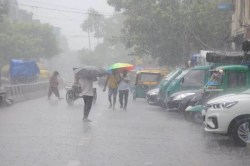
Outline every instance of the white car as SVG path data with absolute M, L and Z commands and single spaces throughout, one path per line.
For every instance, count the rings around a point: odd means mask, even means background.
M 232 137 L 236 144 L 243 146 L 248 142 L 250 143 L 250 89 L 238 94 L 234 94 L 226 95 L 212 99 L 206 103 L 203 113 L 203 117 L 205 126 L 205 130 L 208 132 L 232 136 Z

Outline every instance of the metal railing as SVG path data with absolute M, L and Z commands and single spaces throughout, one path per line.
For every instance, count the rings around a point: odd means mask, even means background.
M 4 86 L 4 88 L 10 95 L 14 101 L 14 102 L 18 102 L 23 101 L 40 97 L 45 96 L 47 95 L 49 86 L 49 82 L 40 82 L 38 83 L 26 84 L 12 85 Z

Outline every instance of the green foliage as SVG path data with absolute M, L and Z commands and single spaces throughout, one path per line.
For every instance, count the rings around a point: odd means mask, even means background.
M 4 14 L 5 15 L 8 13 L 8 9 L 7 4 L 8 6 L 8 1 L 6 0 L 0 0 L 0 22 L 3 22 L 4 18 Z
M 96 11 L 93 9 L 89 9 L 89 15 L 87 19 L 86 19 L 82 25 L 83 32 L 84 31 L 92 33 L 94 32 L 95 37 L 102 37 L 103 35 L 102 29 L 104 25 L 104 16 L 100 14 Z
M 84 64 L 88 64 L 100 66 L 106 66 L 116 62 L 128 62 L 132 59 L 128 56 L 128 49 L 126 49 L 124 45 L 121 41 L 122 41 L 121 30 L 123 26 L 123 20 L 124 20 L 123 16 L 119 14 L 115 15 L 114 16 L 109 18 L 105 18 L 101 15 L 97 13 L 93 12 L 92 12 L 82 25 L 82 29 L 87 32 L 89 31 L 94 34 L 95 37 L 98 38 L 100 37 L 103 41 L 96 46 L 94 51 L 86 50 L 88 49 L 83 49 L 80 53 L 80 58 L 82 63 Z M 100 19 L 95 18 L 97 15 Z
M 37 23 L 13 23 L 5 22 L 0 24 L 0 54 L 1 64 L 6 63 L 12 58 L 21 59 L 30 59 L 49 58 L 57 54 L 59 50 L 58 49 L 57 42 L 54 34 L 53 33 L 52 29 L 49 25 L 45 25 Z
M 160 64 L 174 65 L 179 64 L 183 64 L 183 62 L 189 58 L 189 55 L 202 49 L 220 49 L 224 46 L 226 38 L 230 36 L 230 25 L 226 20 L 230 20 L 230 13 L 226 12 L 218 11 L 216 7 L 223 0 L 139 0 L 108 0 L 109 4 L 115 7 L 116 11 L 122 11 L 125 17 L 124 26 L 122 31 L 124 36 L 124 42 L 128 48 L 131 48 L 135 50 L 136 54 L 141 55 L 150 55 L 154 57 L 159 57 L 160 61 Z

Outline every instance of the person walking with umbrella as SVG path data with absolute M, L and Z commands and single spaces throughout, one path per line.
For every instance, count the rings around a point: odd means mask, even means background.
M 83 121 L 88 122 L 92 121 L 88 119 L 88 118 L 92 105 L 94 93 L 93 84 L 94 79 L 92 78 L 83 78 L 79 76 L 76 73 L 75 77 L 76 83 L 79 83 L 81 87 L 81 94 L 83 98 L 84 102 L 84 106 Z
M 122 73 L 121 79 L 119 80 L 121 80 L 118 87 L 119 93 L 120 108 L 124 110 L 128 109 L 127 108 L 128 99 L 130 86 L 129 83 L 130 80 L 129 79 L 127 76 L 127 72 L 125 69 Z M 124 100 L 124 104 L 123 102 Z
M 105 92 L 106 90 L 107 85 L 108 87 L 108 97 L 110 105 L 109 108 L 111 108 L 115 109 L 116 99 L 117 95 L 118 85 L 120 80 L 120 76 L 118 72 L 116 71 L 118 70 L 112 70 L 112 74 L 107 76 L 107 77 L 104 87 L 103 91 Z M 112 100 L 112 96 L 113 98 L 113 103 Z
M 83 66 L 85 67 L 78 68 L 74 70 L 75 76 L 75 82 L 80 84 L 81 88 L 81 94 L 79 94 L 83 96 L 84 104 L 84 106 L 83 121 L 88 122 L 92 122 L 88 118 L 92 105 L 94 93 L 93 82 L 97 80 L 96 77 L 100 77 L 106 74 L 106 72 L 104 69 L 93 66 Z
M 126 63 L 116 63 L 112 65 L 111 66 L 111 67 L 107 70 L 112 72 L 112 75 L 110 75 L 107 77 L 103 91 L 105 92 L 106 90 L 107 85 L 109 89 L 108 96 L 110 104 L 109 108 L 111 108 L 115 109 L 116 99 L 117 94 L 118 86 L 121 80 L 120 79 L 120 75 L 118 71 L 128 70 L 126 71 L 128 71 L 133 69 L 134 67 L 133 65 Z M 113 97 L 113 103 L 112 100 L 112 95 Z

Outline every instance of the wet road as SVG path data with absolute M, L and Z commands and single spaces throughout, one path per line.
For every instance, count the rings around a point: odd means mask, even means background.
M 0 110 L 0 165 L 3 166 L 237 166 L 250 166 L 250 151 L 245 148 L 235 147 L 229 138 L 205 133 L 202 126 L 185 121 L 182 115 L 177 113 L 164 112 L 159 108 L 147 105 L 143 100 L 138 100 L 134 102 L 130 99 L 127 111 L 120 110 L 117 104 L 117 110 L 109 110 L 106 95 L 99 91 L 97 104 L 94 105 L 90 114 L 91 123 L 82 122 L 83 101 L 79 100 L 72 106 L 68 106 L 65 100 L 57 101 L 55 98 L 48 102 L 45 97 L 21 103 L 18 103 L 11 107 Z

